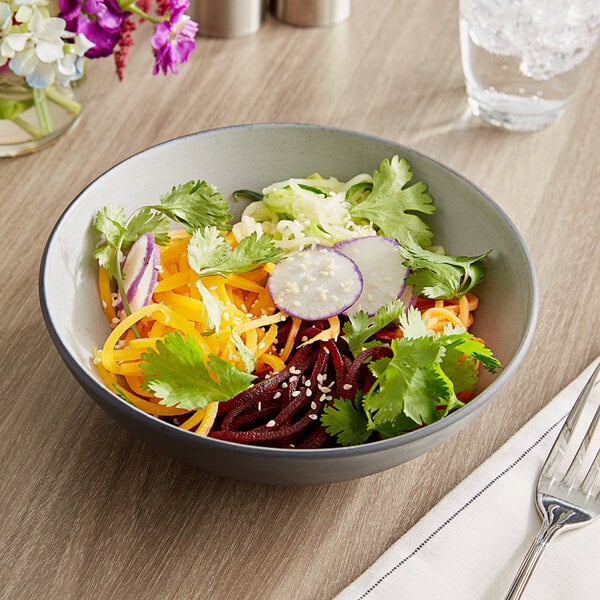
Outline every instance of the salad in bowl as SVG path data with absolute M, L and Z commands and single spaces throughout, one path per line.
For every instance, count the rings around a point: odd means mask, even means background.
M 248 204 L 236 219 L 225 196 L 208 181 L 190 180 L 128 213 L 123 207 L 108 203 L 94 214 L 99 300 L 111 331 L 91 359 L 107 389 L 150 416 L 200 436 L 242 444 L 290 449 L 310 449 L 360 445 L 404 435 L 446 418 L 471 400 L 482 370 L 493 374 L 503 367 L 483 340 L 470 332 L 479 303 L 477 287 L 486 276 L 486 259 L 495 249 L 484 248 L 475 256 L 448 255 L 443 247 L 433 245 L 434 234 L 426 220 L 437 208 L 425 181 L 415 181 L 408 160 L 395 155 L 383 160 L 373 173 L 359 173 L 347 180 L 312 174 L 275 182 L 259 190 L 238 189 L 232 198 Z

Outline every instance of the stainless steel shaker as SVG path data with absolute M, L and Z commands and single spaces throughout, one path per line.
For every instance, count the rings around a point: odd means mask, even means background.
M 242 36 L 256 33 L 260 28 L 265 18 L 268 6 L 268 0 L 190 0 L 189 14 L 199 25 L 198 33 L 205 36 L 226 38 Z
M 351 0 L 272 0 L 271 10 L 275 17 L 280 20 L 292 25 L 308 27 L 335 25 L 345 20 L 350 16 L 351 10 Z

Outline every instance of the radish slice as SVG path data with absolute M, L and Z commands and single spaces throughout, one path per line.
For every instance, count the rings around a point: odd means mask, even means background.
M 346 310 L 346 314 L 353 314 L 361 310 L 373 315 L 379 308 L 400 297 L 405 288 L 405 280 L 409 272 L 408 268 L 403 264 L 404 258 L 399 251 L 399 244 L 395 240 L 380 236 L 369 236 L 356 238 L 338 243 L 333 248 L 347 256 L 356 263 L 363 277 L 363 290 L 357 301 Z
M 362 276 L 355 263 L 347 257 L 331 248 L 319 246 L 291 253 L 286 259 L 278 262 L 269 277 L 268 286 L 269 292 L 276 306 L 288 315 L 310 321 L 328 318 L 339 314 L 354 303 L 362 291 Z
M 150 303 L 151 297 L 157 282 L 158 271 L 160 262 L 160 247 L 155 243 L 153 234 L 147 233 L 139 237 L 130 249 L 123 264 L 123 281 L 126 295 L 131 311 L 135 311 Z

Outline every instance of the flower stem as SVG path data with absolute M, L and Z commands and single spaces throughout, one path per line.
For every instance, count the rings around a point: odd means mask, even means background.
M 41 88 L 33 88 L 33 95 L 34 103 L 38 120 L 42 134 L 46 135 L 52 132 L 53 128 L 52 118 L 48 106 L 48 101 L 45 90 Z
M 23 119 L 18 116 L 14 116 L 11 120 L 14 124 L 20 127 L 28 134 L 33 138 L 39 138 L 43 137 L 44 133 L 34 127 L 29 123 Z
M 156 18 L 149 15 L 134 4 L 126 4 L 126 7 L 120 7 L 123 9 L 134 14 L 151 23 L 156 24 L 162 21 L 166 20 L 166 17 L 160 18 Z
M 51 101 L 60 106 L 66 110 L 75 114 L 79 114 L 82 109 L 82 104 L 62 94 L 53 86 L 48 86 L 50 87 L 45 88 L 47 98 Z

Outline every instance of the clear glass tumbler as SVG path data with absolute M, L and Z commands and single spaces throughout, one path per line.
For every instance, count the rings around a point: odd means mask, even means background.
M 473 114 L 496 126 L 515 131 L 534 131 L 549 125 L 563 113 L 574 91 L 580 66 L 593 49 L 600 29 L 600 0 L 460 0 L 460 48 L 468 102 Z

